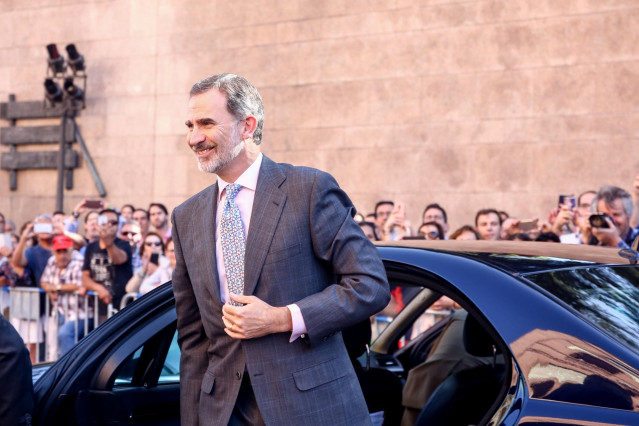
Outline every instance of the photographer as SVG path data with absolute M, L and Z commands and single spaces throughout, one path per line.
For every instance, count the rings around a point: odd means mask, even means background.
M 110 208 L 101 211 L 98 218 L 99 234 L 99 240 L 87 245 L 83 268 L 82 285 L 91 291 L 95 291 L 104 306 L 112 303 L 115 307 L 119 306 L 121 298 L 125 293 L 125 287 L 132 274 L 132 257 L 129 243 L 116 237 L 118 229 L 118 213 Z M 101 317 L 107 312 L 101 305 Z
M 630 220 L 633 210 L 633 203 L 631 195 L 621 188 L 608 185 L 601 188 L 593 200 L 591 207 L 593 214 L 589 215 L 589 220 L 580 223 L 580 230 L 582 234 L 582 243 L 596 245 L 624 248 L 630 247 L 639 233 L 639 229 L 633 229 L 630 225 Z
M 400 240 L 412 234 L 410 222 L 406 218 L 406 211 L 404 203 L 397 203 L 394 207 L 388 218 L 385 222 L 382 229 L 382 240 L 387 241 L 393 241 Z

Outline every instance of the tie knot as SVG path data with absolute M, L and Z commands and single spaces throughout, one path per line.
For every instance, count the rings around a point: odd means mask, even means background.
M 226 190 L 226 196 L 229 201 L 231 201 L 235 198 L 242 187 L 240 184 L 236 184 L 235 183 L 227 185 Z

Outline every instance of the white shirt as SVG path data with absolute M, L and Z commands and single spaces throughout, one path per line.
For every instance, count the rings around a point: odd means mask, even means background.
M 264 156 L 260 153 L 257 158 L 234 183 L 241 185 L 242 189 L 238 193 L 235 198 L 235 202 L 239 210 L 244 230 L 245 240 L 248 234 L 250 226 L 251 216 L 260 168 Z M 223 303 L 229 302 L 229 294 L 227 282 L 227 278 L 223 260 L 219 226 L 226 198 L 225 188 L 232 182 L 227 182 L 218 176 L 218 206 L 216 214 L 216 233 L 215 237 L 217 254 L 216 258 L 218 274 L 220 282 L 220 297 Z M 303 317 L 299 308 L 296 304 L 288 305 L 287 306 L 291 313 L 293 326 L 293 330 L 290 340 L 292 342 L 302 335 L 307 332 Z

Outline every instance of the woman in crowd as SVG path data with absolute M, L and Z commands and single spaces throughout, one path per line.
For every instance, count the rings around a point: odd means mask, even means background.
M 125 219 L 129 220 L 133 219 L 133 213 L 135 209 L 133 205 L 129 204 L 124 204 L 126 205 L 123 205 L 120 211 L 120 216 Z
M 172 272 L 175 267 L 176 260 L 175 256 L 173 239 L 169 237 L 166 243 L 165 254 L 169 261 L 169 265 L 165 267 L 159 266 L 154 273 L 145 278 L 140 286 L 139 293 L 143 295 L 154 289 L 160 285 L 172 279 Z
M 159 234 L 153 232 L 149 232 L 144 239 L 143 243 L 140 247 L 140 257 L 142 261 L 142 267 L 137 270 L 127 284 L 126 291 L 130 293 L 142 293 L 142 285 L 146 280 L 151 278 L 155 279 L 157 275 L 168 274 L 170 280 L 171 274 L 167 271 L 172 271 L 170 260 L 164 254 L 164 245 Z M 149 284 L 145 284 L 143 288 L 148 289 Z

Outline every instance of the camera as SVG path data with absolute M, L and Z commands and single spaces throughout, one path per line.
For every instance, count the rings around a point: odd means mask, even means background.
M 606 220 L 606 218 L 610 219 L 612 222 L 612 219 L 607 214 L 603 213 L 597 213 L 589 216 L 589 221 L 591 226 L 597 228 L 611 228 Z
M 150 257 L 150 258 L 149 262 L 154 264 L 157 265 L 158 265 L 159 261 L 159 254 L 157 253 L 152 253 Z
M 107 224 L 109 220 L 108 221 L 108 216 L 104 215 L 100 215 L 98 218 L 98 223 L 99 225 L 103 225 Z

